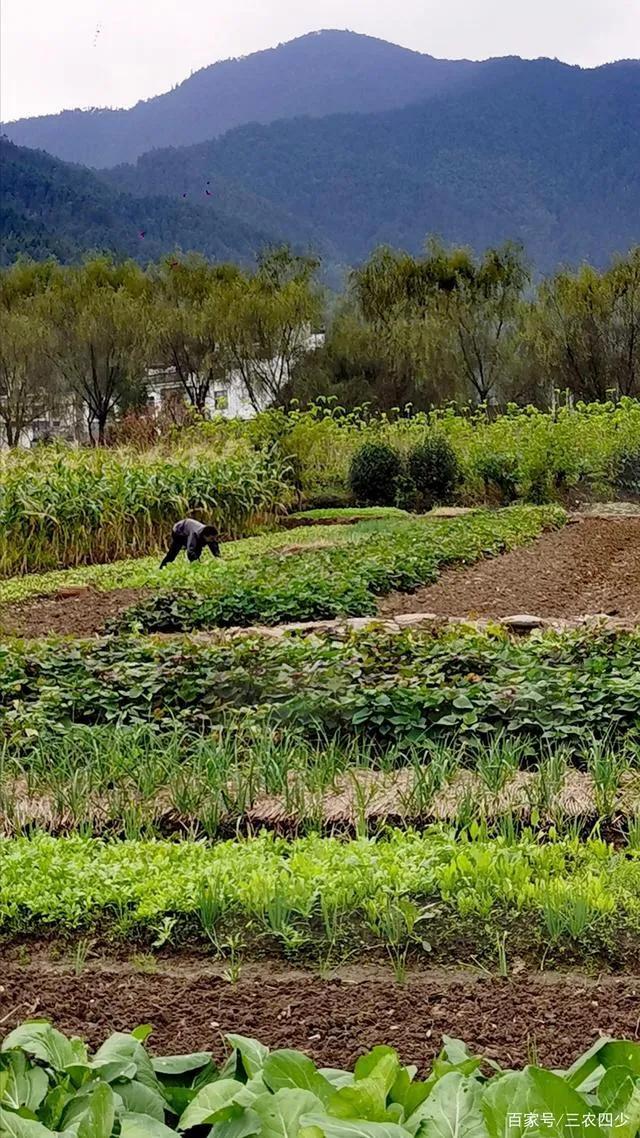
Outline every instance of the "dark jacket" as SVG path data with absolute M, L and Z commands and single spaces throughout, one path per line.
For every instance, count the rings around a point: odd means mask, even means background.
M 185 549 L 189 561 L 195 561 L 199 559 L 205 544 L 209 546 L 214 557 L 220 555 L 219 545 L 215 528 L 192 518 L 185 518 L 175 524 L 172 530 L 172 540 L 171 545 L 161 564 L 161 568 L 175 560 L 181 550 Z

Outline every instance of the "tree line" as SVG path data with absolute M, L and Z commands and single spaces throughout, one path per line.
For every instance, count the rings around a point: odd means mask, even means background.
M 624 395 L 640 396 L 640 245 L 601 272 L 586 264 L 574 271 L 562 270 L 534 285 L 521 250 L 510 243 L 479 255 L 431 240 L 420 257 L 382 247 L 349 275 L 343 295 L 330 297 L 319 285 L 319 261 L 283 248 L 266 251 L 252 272 L 231 264 L 214 264 L 197 255 L 170 257 L 147 268 L 98 256 L 72 267 L 20 260 L 0 274 L 0 417 L 8 444 L 15 445 L 29 426 L 65 399 L 73 398 L 83 411 L 91 440 L 101 444 L 114 414 L 145 405 L 148 368 L 172 368 L 187 404 L 203 415 L 212 389 L 234 370 L 253 409 L 334 395 L 347 407 L 369 402 L 378 411 L 411 404 L 419 410 L 450 401 L 500 406 L 510 401 L 549 406 L 558 390 L 597 402 Z M 325 343 L 314 352 L 307 349 L 309 331 L 326 325 Z
M 309 330 L 321 320 L 323 297 L 316 280 L 317 260 L 293 254 L 285 248 L 272 250 L 260 257 L 255 271 L 249 273 L 232 264 L 214 264 L 199 256 L 171 257 L 144 269 L 132 261 L 117 262 L 100 255 L 78 266 L 61 266 L 52 261 L 42 263 L 20 260 L 0 274 L 0 417 L 7 443 L 12 447 L 35 421 L 72 402 L 82 409 L 91 441 L 104 444 L 109 420 L 118 412 L 146 405 L 149 368 L 172 368 L 186 402 L 203 416 L 214 385 L 234 370 L 239 374 L 248 399 L 256 410 L 279 400 L 293 367 L 303 352 Z
M 569 392 L 578 399 L 601 401 L 626 395 L 640 396 L 640 245 L 602 272 L 586 264 L 574 271 L 562 270 L 534 285 L 521 250 L 511 243 L 475 256 L 468 250 L 430 241 L 423 256 L 417 257 L 383 247 L 351 275 L 348 293 L 337 302 L 324 348 L 296 371 L 297 396 L 308 399 L 333 393 L 345 406 L 369 402 L 381 411 L 410 403 L 422 410 L 451 401 L 504 405 L 507 401 L 549 407 L 558 391 Z

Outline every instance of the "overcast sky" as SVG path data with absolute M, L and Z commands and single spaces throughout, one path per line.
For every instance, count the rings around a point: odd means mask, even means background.
M 217 60 L 252 52 L 323 27 L 348 28 L 441 57 L 483 58 L 511 53 L 531 58 L 544 55 L 589 67 L 619 58 L 640 57 L 640 0 L 0 0 L 2 26 L 1 53 L 1 118 L 6 120 L 79 106 L 129 106 L 141 98 L 161 93 L 199 68 Z

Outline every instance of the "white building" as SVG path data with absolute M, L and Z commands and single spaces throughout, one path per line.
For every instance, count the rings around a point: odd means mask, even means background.
M 50 438 L 63 438 L 70 442 L 87 443 L 89 436 L 82 408 L 73 396 L 69 396 L 55 410 L 32 423 L 21 435 L 20 445 L 27 446 Z M 226 418 L 250 419 L 257 413 L 249 398 L 240 371 L 231 371 L 214 384 L 208 394 L 205 407 L 207 416 L 220 415 Z M 168 396 L 178 395 L 186 400 L 186 394 L 174 368 L 150 367 L 146 373 L 148 399 L 155 412 L 159 412 Z M 313 351 L 322 346 L 325 339 L 324 332 L 308 333 L 304 343 L 305 351 Z M 276 375 L 282 371 L 280 360 L 276 359 L 265 365 L 265 369 Z M 0 450 L 7 445 L 0 427 Z M 265 396 L 260 409 L 265 409 L 270 402 Z
M 205 404 L 207 417 L 218 414 L 226 418 L 248 419 L 254 416 L 256 411 L 247 397 L 245 388 L 239 373 L 232 372 L 213 386 L 209 392 Z M 147 372 L 149 404 L 159 413 L 167 396 L 177 394 L 185 397 L 184 389 L 174 368 L 150 368 Z
M 247 419 L 254 417 L 256 410 L 249 398 L 240 371 L 234 369 L 213 385 L 207 396 L 205 407 L 207 415 L 218 414 L 230 419 L 236 418 Z M 184 389 L 174 368 L 148 368 L 147 374 L 149 402 L 158 412 L 168 395 L 180 394 L 184 396 Z M 325 343 L 325 332 L 308 333 L 304 345 L 305 351 L 315 351 Z M 277 359 L 266 365 L 275 375 L 280 369 L 280 360 Z M 261 403 L 260 410 L 266 409 L 269 400 L 265 397 Z

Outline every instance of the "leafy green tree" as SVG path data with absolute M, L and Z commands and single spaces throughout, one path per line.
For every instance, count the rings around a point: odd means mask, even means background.
M 437 242 L 431 242 L 422 265 L 427 311 L 425 342 L 430 369 L 446 380 L 451 375 L 459 376 L 474 399 L 483 404 L 496 398 L 510 375 L 516 344 L 516 326 L 523 292 L 529 278 L 520 249 L 509 243 L 497 249 L 488 249 L 480 259 L 463 249 L 447 250 Z
M 33 302 L 30 298 L 18 305 L 12 304 L 10 308 L 0 303 L 0 416 L 7 444 L 11 447 L 19 444 L 24 431 L 49 408 L 54 398 L 53 377 L 47 354 L 48 328 L 34 311 Z
M 350 274 L 350 290 L 356 309 L 369 331 L 370 352 L 378 357 L 382 380 L 375 399 L 376 405 L 386 408 L 411 402 L 419 407 L 448 398 L 454 394 L 454 383 L 444 384 L 443 375 L 438 375 L 436 383 L 427 348 L 426 327 L 433 291 L 433 284 L 423 263 L 406 253 L 383 247 L 375 251 L 369 260 Z
M 489 249 L 482 258 L 475 258 L 467 249 L 446 247 L 434 239 L 428 243 L 425 257 L 417 258 L 388 249 L 379 249 L 363 267 L 352 273 L 352 289 L 361 313 L 381 340 L 391 376 L 411 369 L 417 386 L 437 403 L 461 393 L 460 381 L 480 403 L 490 399 L 508 375 L 513 343 L 513 328 L 528 275 L 520 251 L 509 243 L 499 249 Z
M 324 345 L 303 355 L 293 369 L 287 394 L 303 402 L 313 400 L 320 396 L 334 396 L 340 404 L 351 407 L 369 403 L 374 409 L 387 411 L 411 403 L 418 409 L 426 409 L 436 392 L 431 391 L 426 377 L 422 375 L 417 364 L 410 340 L 402 340 L 399 330 L 395 341 L 388 336 L 385 329 L 367 322 L 352 304 L 343 304 L 328 326 Z
M 273 251 L 261 259 L 257 272 L 251 275 L 238 275 L 226 289 L 225 335 L 229 361 L 240 377 L 251 405 L 257 412 L 266 405 L 281 402 L 295 365 L 305 353 L 309 335 L 321 318 L 323 309 L 322 293 L 314 280 L 318 262 L 311 258 L 294 256 L 287 248 Z
M 24 256 L 20 256 L 8 267 L 0 270 L 0 305 L 6 309 L 21 305 L 26 298 L 42 295 L 62 273 L 59 265 L 54 260 L 36 261 Z
M 213 266 L 199 255 L 183 258 L 169 257 L 154 276 L 153 333 L 151 344 L 155 364 L 173 369 L 186 398 L 201 416 L 205 414 L 207 399 L 213 386 L 225 375 L 228 364 L 225 334 L 225 291 L 240 277 L 239 270 L 231 265 Z
M 84 406 L 90 438 L 101 446 L 105 443 L 107 422 L 118 402 L 143 383 L 150 329 L 147 279 L 141 269 L 132 262 L 116 264 L 106 258 L 96 258 L 79 267 L 67 269 L 42 298 L 43 315 L 49 320 L 52 331 L 50 355 L 69 392 L 76 394 Z
M 540 285 L 536 302 L 528 308 L 527 337 L 529 348 L 552 383 L 558 388 L 568 389 L 581 398 L 604 401 L 612 395 L 640 395 L 640 246 L 635 246 L 626 258 L 619 258 L 603 274 L 587 264 L 574 273 L 564 270 Z

